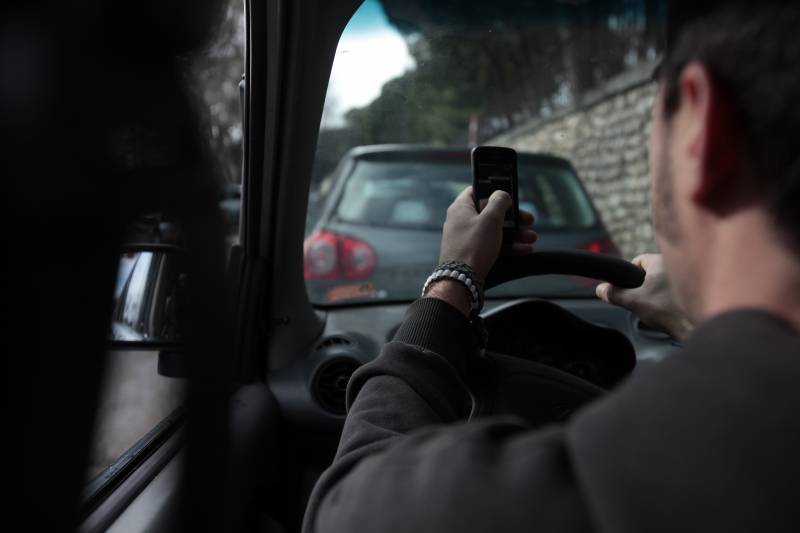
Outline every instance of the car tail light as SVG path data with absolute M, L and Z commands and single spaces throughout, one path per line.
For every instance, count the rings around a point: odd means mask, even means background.
M 611 239 L 592 240 L 578 247 L 581 249 L 590 252 L 607 254 L 617 256 L 621 256 L 619 251 Z
M 373 272 L 377 263 L 377 257 L 373 248 L 367 243 L 361 240 L 327 231 L 315 231 L 306 240 L 304 244 L 304 276 L 306 280 L 332 280 L 339 279 L 356 280 L 365 278 Z
M 365 242 L 356 239 L 339 236 L 340 249 L 340 261 L 345 278 L 350 279 L 361 279 L 370 275 L 374 269 L 376 264 L 376 256 L 372 247 Z
M 304 244 L 304 276 L 306 280 L 313 279 L 334 279 L 339 277 L 338 254 L 337 250 L 338 244 L 336 235 L 332 233 L 322 232 L 315 232 L 307 238 Z

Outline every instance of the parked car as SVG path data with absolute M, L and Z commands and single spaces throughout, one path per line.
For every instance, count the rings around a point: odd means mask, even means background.
M 355 147 L 345 155 L 334 174 L 332 189 L 304 246 L 304 273 L 312 302 L 321 304 L 353 299 L 412 300 L 437 262 L 442 230 L 447 208 L 458 193 L 471 183 L 470 152 L 466 149 L 397 145 Z M 556 156 L 530 153 L 518 153 L 520 208 L 533 212 L 536 217 L 535 228 L 539 234 L 537 249 L 579 249 L 619 255 L 597 211 L 569 161 Z M 498 289 L 524 295 L 590 289 L 590 284 L 571 278 L 539 277 Z

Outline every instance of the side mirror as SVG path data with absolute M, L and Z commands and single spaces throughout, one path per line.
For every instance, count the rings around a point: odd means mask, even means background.
M 186 282 L 185 253 L 177 246 L 165 244 L 132 244 L 124 247 L 121 253 L 115 289 L 109 341 L 112 348 L 121 349 L 159 349 L 159 374 L 175 377 L 183 377 L 188 373 L 183 346 L 183 308 Z

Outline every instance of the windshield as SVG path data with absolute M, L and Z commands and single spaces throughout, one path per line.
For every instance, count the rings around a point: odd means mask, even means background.
M 579 249 L 630 257 L 655 249 L 649 217 L 647 134 L 655 91 L 651 77 L 659 51 L 665 7 L 659 2 L 636 0 L 585 2 L 502 0 L 495 2 L 428 0 L 366 0 L 354 15 L 340 39 L 328 87 L 311 184 L 305 246 L 305 278 L 312 303 L 332 305 L 379 300 L 414 300 L 438 259 L 441 230 L 449 203 L 472 181 L 469 152 L 476 145 L 508 146 L 518 151 L 520 208 L 535 213 L 539 249 Z M 487 298 L 592 295 L 594 282 L 569 276 L 545 276 L 507 284 L 488 292 Z

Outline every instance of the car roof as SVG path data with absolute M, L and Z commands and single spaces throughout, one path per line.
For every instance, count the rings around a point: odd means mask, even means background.
M 346 156 L 352 159 L 394 161 L 427 159 L 432 160 L 449 160 L 470 162 L 470 148 L 442 147 L 420 144 L 379 144 L 354 147 L 348 151 Z M 566 159 L 555 155 L 544 153 L 522 152 L 517 151 L 518 159 L 530 163 L 558 165 L 572 168 L 571 163 Z

